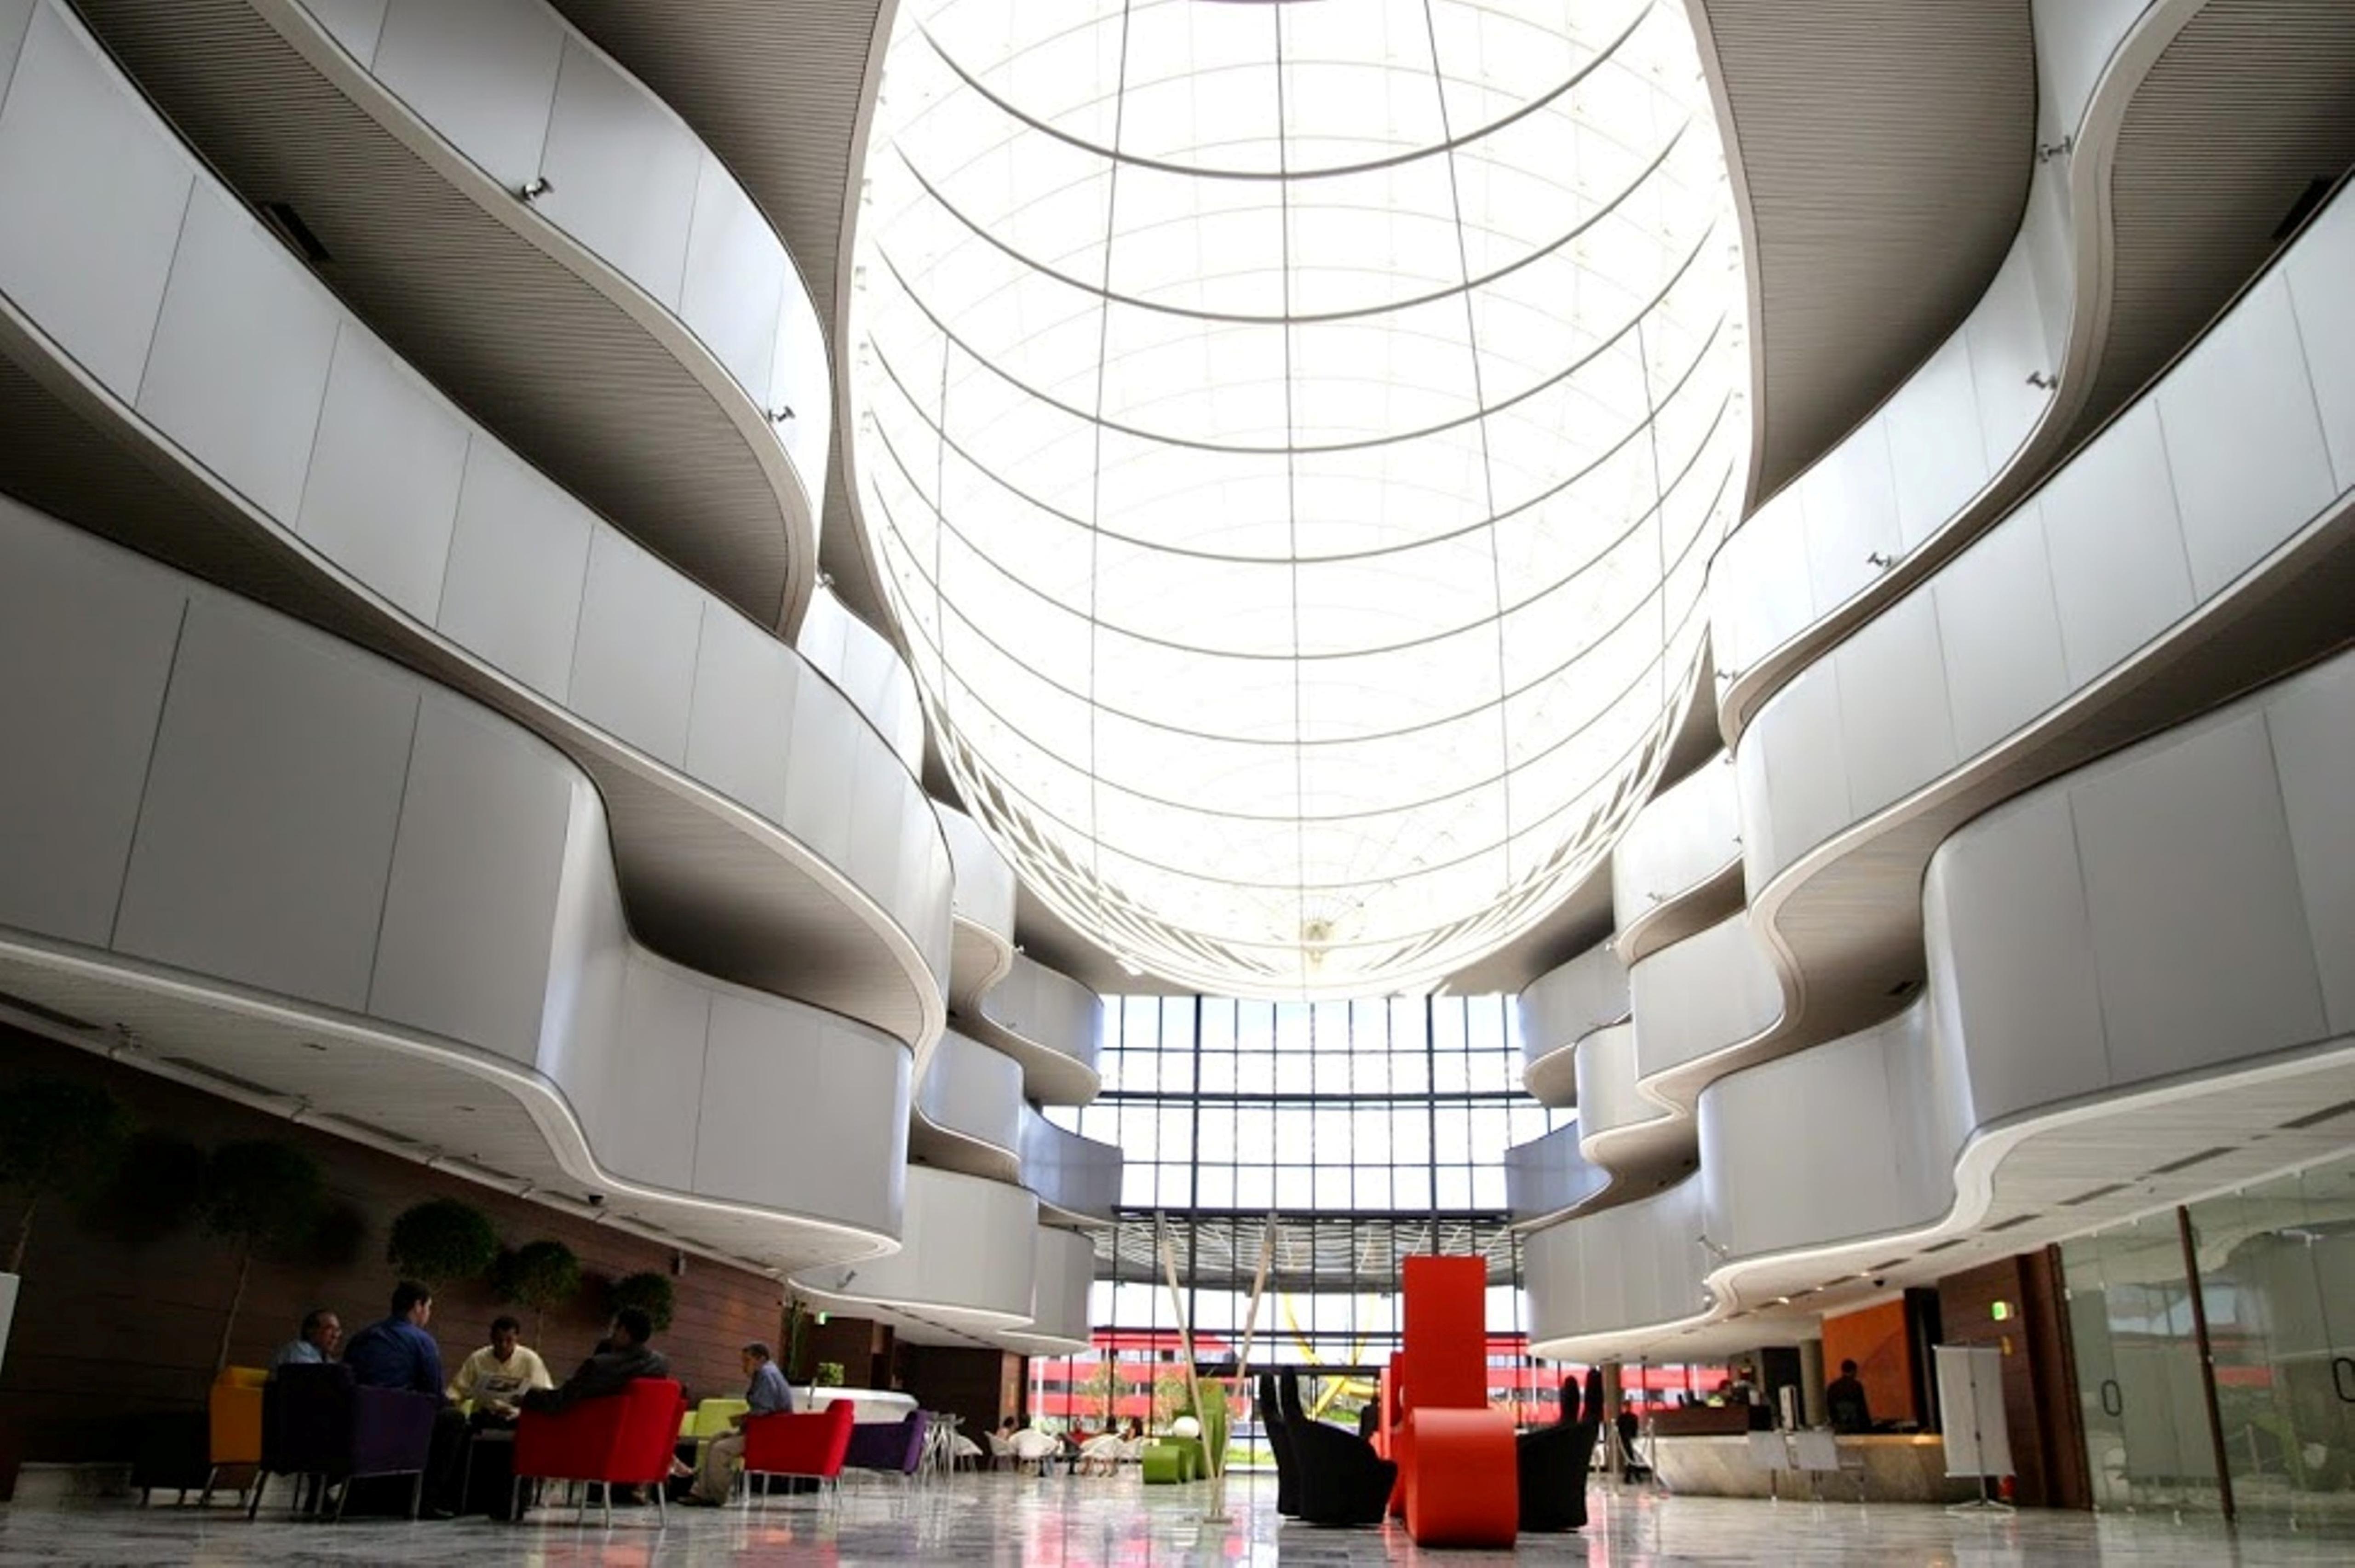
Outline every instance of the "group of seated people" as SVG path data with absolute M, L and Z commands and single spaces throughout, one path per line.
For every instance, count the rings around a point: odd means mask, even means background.
M 607 1335 L 561 1384 L 555 1383 L 539 1354 L 520 1342 L 520 1323 L 507 1315 L 491 1321 L 489 1342 L 471 1353 L 446 1380 L 439 1343 L 427 1330 L 434 1306 L 429 1287 L 402 1280 L 391 1294 L 389 1315 L 345 1339 L 338 1315 L 322 1307 L 305 1315 L 299 1335 L 272 1354 L 271 1369 L 342 1360 L 357 1385 L 431 1394 L 440 1401 L 424 1485 L 427 1505 L 434 1518 L 452 1518 L 460 1510 L 467 1447 L 484 1433 L 512 1427 L 525 1411 L 560 1413 L 580 1402 L 620 1393 L 635 1379 L 668 1377 L 666 1359 L 651 1347 L 652 1325 L 645 1311 L 627 1307 L 613 1314 Z M 731 1493 L 746 1441 L 741 1428 L 747 1416 L 792 1411 L 793 1393 L 767 1345 L 756 1342 L 742 1348 L 748 1412 L 732 1419 L 735 1430 L 709 1442 L 699 1467 L 674 1466 L 674 1478 L 695 1482 L 684 1501 L 719 1507 Z
M 986 1433 L 992 1462 L 1046 1469 L 1060 1462 L 1080 1475 L 1112 1475 L 1121 1464 L 1139 1461 L 1150 1440 L 1140 1419 L 1132 1417 L 1117 1430 L 1091 1435 L 1071 1433 L 1051 1434 L 1034 1428 L 1019 1418 L 1008 1414 L 996 1432 Z

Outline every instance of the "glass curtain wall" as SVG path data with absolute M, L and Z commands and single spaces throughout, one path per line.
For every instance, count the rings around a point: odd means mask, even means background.
M 1299 1370 L 1308 1406 L 1344 1422 L 1374 1396 L 1374 1376 L 1400 1344 L 1399 1269 L 1404 1256 L 1431 1253 L 1482 1255 L 1488 1260 L 1490 1398 L 1532 1420 L 1550 1419 L 1561 1368 L 1538 1368 L 1528 1357 L 1518 1245 L 1505 1210 L 1502 1151 L 1572 1119 L 1522 1092 L 1516 1016 L 1508 997 L 1480 996 L 1292 1003 L 1187 997 L 1108 998 L 1101 1097 L 1087 1107 L 1049 1109 L 1058 1124 L 1124 1150 L 1124 1199 L 1116 1224 L 1099 1237 L 1091 1354 L 1032 1361 L 1032 1412 L 1045 1423 L 1092 1430 L 1137 1418 L 1152 1427 L 1184 1404 L 1178 1315 L 1166 1281 L 1159 1241 L 1167 1237 L 1201 1361 L 1240 1355 L 1253 1278 L 1273 1225 L 1271 1279 L 1252 1330 L 1252 1364 Z
M 2190 1205 L 2198 1280 L 2188 1277 L 2175 1214 L 2170 1212 L 2064 1244 L 2072 1330 L 2096 1506 L 2221 1509 L 2223 1499 L 2206 1408 L 2207 1391 L 2190 1307 L 2194 1287 L 2205 1307 L 2227 1477 L 2237 1510 L 2308 1523 L 2355 1518 L 2355 1157 L 2345 1157 Z

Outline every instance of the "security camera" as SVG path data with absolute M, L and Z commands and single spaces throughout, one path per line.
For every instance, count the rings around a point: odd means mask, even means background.
M 585 1195 L 586 1202 L 592 1206 L 602 1207 L 605 1201 L 603 1193 L 591 1192 Z
M 1884 1287 L 1886 1283 L 1885 1277 L 1877 1277 L 1872 1280 L 1873 1286 L 1877 1288 Z

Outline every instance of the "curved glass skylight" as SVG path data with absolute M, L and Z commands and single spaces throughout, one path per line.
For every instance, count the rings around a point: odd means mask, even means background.
M 852 385 L 859 510 L 964 800 L 1041 898 L 1133 965 L 1214 991 L 1352 996 L 1425 987 L 1523 931 L 1599 863 L 1652 784 L 1696 673 L 1705 564 L 1739 501 L 1749 439 L 1739 240 L 1689 22 L 1672 0 L 903 1 L 888 50 L 855 259 Z

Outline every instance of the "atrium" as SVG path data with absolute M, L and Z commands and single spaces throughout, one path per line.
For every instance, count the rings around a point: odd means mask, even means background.
M 2355 1540 L 2355 8 L 2333 0 L 0 0 L 0 1561 L 1424 1562 L 1474 1547 L 1536 1562 L 2344 1562 Z

